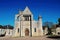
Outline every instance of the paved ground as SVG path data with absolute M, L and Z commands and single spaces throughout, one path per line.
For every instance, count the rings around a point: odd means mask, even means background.
M 54 39 L 43 37 L 21 37 L 17 38 L 5 37 L 0 37 L 0 40 L 60 40 L 60 39 Z

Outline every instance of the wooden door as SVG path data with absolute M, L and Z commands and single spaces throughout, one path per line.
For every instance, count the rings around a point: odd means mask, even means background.
M 25 30 L 25 36 L 29 36 L 29 29 L 27 27 Z

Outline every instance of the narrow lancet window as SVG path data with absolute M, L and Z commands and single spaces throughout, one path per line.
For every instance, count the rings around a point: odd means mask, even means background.
M 36 32 L 36 28 L 34 28 L 34 32 Z
M 18 29 L 18 34 L 19 32 L 19 27 Z

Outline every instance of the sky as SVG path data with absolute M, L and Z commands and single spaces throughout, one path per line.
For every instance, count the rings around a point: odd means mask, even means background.
M 20 10 L 24 10 L 27 5 L 28 7 L 32 13 L 34 18 L 34 20 L 38 21 L 38 16 L 41 15 L 42 17 L 42 21 L 43 23 L 47 21 L 52 22 L 55 24 L 59 22 L 57 21 L 59 17 L 60 19 L 60 0 L 0 0 L 0 25 L 10 25 L 14 26 L 15 24 L 15 15 L 18 14 L 18 8 Z

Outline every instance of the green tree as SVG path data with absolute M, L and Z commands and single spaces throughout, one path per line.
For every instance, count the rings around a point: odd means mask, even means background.
M 45 22 L 44 25 L 45 26 L 48 28 L 48 32 L 47 35 L 51 35 L 52 33 L 51 26 L 52 28 L 53 24 L 52 22 Z
M 0 29 L 1 28 L 4 26 L 0 25 Z
M 58 23 L 60 26 L 60 18 L 58 18 Z
M 50 29 L 48 26 L 48 35 L 52 35 L 51 27 Z
M 54 25 L 53 22 L 47 22 L 49 21 L 45 22 L 44 22 L 43 26 L 49 27 L 50 28 Z

